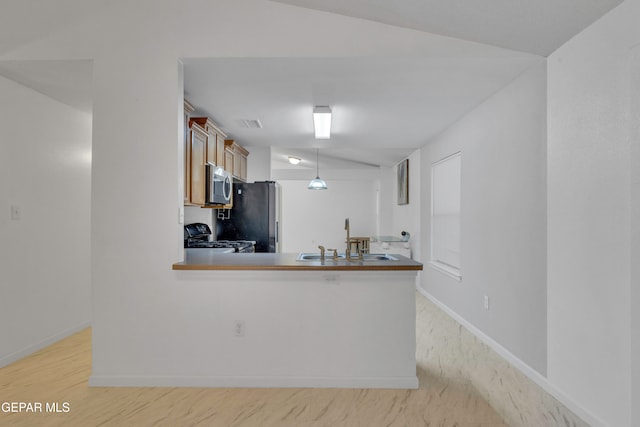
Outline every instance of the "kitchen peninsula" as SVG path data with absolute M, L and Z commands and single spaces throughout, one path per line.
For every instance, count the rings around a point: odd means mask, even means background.
M 395 259 L 385 260 L 359 260 L 356 254 L 349 260 L 342 258 L 335 260 L 330 255 L 326 256 L 325 261 L 318 260 L 302 261 L 297 260 L 299 254 L 291 253 L 264 253 L 228 254 L 197 250 L 186 251 L 186 260 L 173 265 L 173 270 L 259 270 L 302 271 L 401 271 L 422 270 L 422 264 L 406 257 L 394 254 Z
M 202 386 L 275 387 L 412 388 L 418 387 L 415 360 L 415 279 L 423 264 L 395 254 L 389 259 L 333 259 L 330 255 L 323 260 L 298 260 L 298 254 L 276 253 L 229 253 L 215 254 L 204 251 L 191 251 L 185 255 L 185 261 L 172 265 L 177 277 L 186 287 L 209 288 L 212 294 L 211 328 L 219 332 L 224 360 L 216 360 L 216 354 L 210 355 L 212 370 L 191 384 Z

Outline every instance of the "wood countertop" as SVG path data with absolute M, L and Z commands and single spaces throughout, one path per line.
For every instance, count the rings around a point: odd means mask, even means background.
M 185 261 L 173 264 L 172 270 L 278 270 L 301 271 L 333 271 L 337 270 L 346 271 L 378 271 L 423 270 L 422 264 L 409 258 L 395 254 L 390 254 L 398 260 L 374 261 L 361 261 L 356 258 L 349 261 L 344 259 L 334 260 L 329 256 L 323 261 L 297 261 L 298 253 L 215 253 L 205 250 L 198 249 L 185 251 Z

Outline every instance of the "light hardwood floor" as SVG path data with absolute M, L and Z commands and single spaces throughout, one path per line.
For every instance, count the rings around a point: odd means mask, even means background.
M 417 298 L 418 373 L 420 387 L 416 390 L 348 389 L 224 389 L 200 388 L 89 388 L 87 382 L 91 368 L 91 330 L 87 329 L 0 370 L 0 402 L 43 402 L 43 413 L 8 413 L 0 411 L 0 426 L 199 426 L 302 426 L 353 427 L 400 426 L 461 427 L 465 426 L 499 427 L 507 425 L 479 395 L 465 378 L 443 365 L 438 351 L 427 338 L 434 325 L 435 307 L 418 293 Z M 45 413 L 45 402 L 68 403 L 69 412 Z

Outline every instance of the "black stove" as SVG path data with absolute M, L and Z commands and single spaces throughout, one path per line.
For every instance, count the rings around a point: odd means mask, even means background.
M 207 224 L 201 223 L 192 223 L 184 226 L 184 248 L 232 248 L 236 252 L 244 253 L 255 252 L 255 242 L 242 240 L 235 241 L 225 240 L 210 240 L 212 233 L 210 228 Z
M 248 249 L 252 249 L 254 244 L 252 241 L 230 241 L 226 240 L 208 241 L 191 240 L 187 244 L 186 248 L 231 248 L 235 249 L 235 252 L 253 252 L 253 250 L 246 250 Z

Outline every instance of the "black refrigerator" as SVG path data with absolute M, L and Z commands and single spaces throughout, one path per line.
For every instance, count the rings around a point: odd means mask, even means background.
M 256 252 L 278 252 L 279 227 L 278 218 L 279 211 L 278 202 L 278 191 L 277 184 L 273 181 L 265 181 L 250 183 L 233 183 L 233 206 L 226 215 L 217 218 L 217 240 L 248 240 L 256 242 L 255 247 Z

